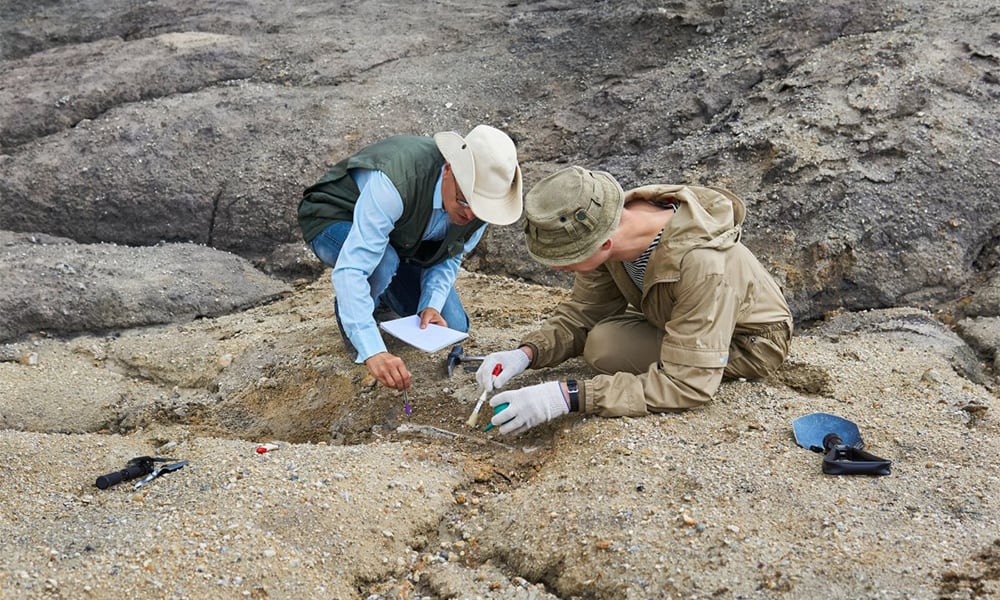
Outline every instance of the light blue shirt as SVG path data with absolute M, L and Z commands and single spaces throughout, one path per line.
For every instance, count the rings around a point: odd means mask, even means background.
M 360 363 L 375 354 L 387 350 L 373 316 L 374 301 L 388 286 L 398 267 L 399 259 L 389 242 L 389 236 L 403 213 L 403 201 L 398 191 L 386 174 L 378 170 L 354 169 L 350 172 L 361 193 L 355 206 L 352 227 L 340 251 L 332 276 L 341 319 L 346 333 L 358 351 L 356 362 Z M 463 253 L 424 270 L 418 313 L 429 307 L 441 311 L 450 291 L 454 286 L 462 258 L 476 247 L 486 229 L 484 224 L 465 244 Z M 448 214 L 443 208 L 441 189 L 443 166 L 434 190 L 432 214 L 421 240 L 443 240 L 450 225 Z

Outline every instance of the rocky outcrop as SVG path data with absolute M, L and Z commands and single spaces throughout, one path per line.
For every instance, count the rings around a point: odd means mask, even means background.
M 110 244 L 77 244 L 69 240 L 42 238 L 0 232 L 0 342 L 13 340 L 27 333 L 40 332 L 58 335 L 114 331 L 155 324 L 187 321 L 200 317 L 218 316 L 276 299 L 291 290 L 287 284 L 263 274 L 244 259 L 229 253 L 193 244 L 169 244 L 138 248 L 131 248 Z
M 1000 59 L 990 2 L 945 6 L 930 2 L 774 4 L 625 3 L 584 7 L 564 0 L 459 10 L 441 4 L 406 14 L 363 2 L 331 12 L 325 2 L 298 3 L 292 12 L 257 1 L 218 10 L 197 0 L 138 8 L 130 1 L 60 4 L 13 3 L 0 24 L 0 229 L 64 236 L 80 242 L 151 246 L 160 242 L 192 242 L 230 251 L 263 264 L 277 250 L 299 242 L 294 213 L 300 192 L 335 159 L 384 135 L 467 129 L 483 121 L 508 129 L 517 140 L 528 186 L 559 166 L 573 162 L 613 172 L 626 186 L 663 181 L 723 185 L 744 196 L 750 207 L 744 240 L 776 272 L 799 320 L 817 318 L 829 310 L 956 304 L 997 271 L 1000 213 L 998 152 Z M 568 281 L 529 261 L 517 226 L 492 229 L 468 267 L 558 285 Z M 997 315 L 994 303 L 983 305 L 986 316 Z

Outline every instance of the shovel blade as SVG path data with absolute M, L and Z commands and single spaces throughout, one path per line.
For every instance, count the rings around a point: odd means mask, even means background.
M 814 413 L 793 420 L 793 427 L 796 443 L 802 447 L 817 452 L 824 452 L 824 437 L 830 433 L 836 434 L 845 445 L 859 449 L 863 448 L 863 443 L 857 425 L 850 421 L 841 417 L 825 413 Z

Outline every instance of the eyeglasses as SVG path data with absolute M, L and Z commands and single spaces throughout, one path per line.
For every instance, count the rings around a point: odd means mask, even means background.
M 455 198 L 456 202 L 460 208 L 467 209 L 471 208 L 464 195 L 460 189 L 455 179 L 454 174 L 452 174 L 453 184 L 455 191 Z

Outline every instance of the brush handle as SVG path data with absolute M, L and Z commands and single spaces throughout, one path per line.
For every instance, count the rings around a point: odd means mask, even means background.
M 467 421 L 467 425 L 475 429 L 477 421 L 479 412 L 485 400 L 487 395 L 487 391 L 485 389 L 478 400 L 472 413 Z

